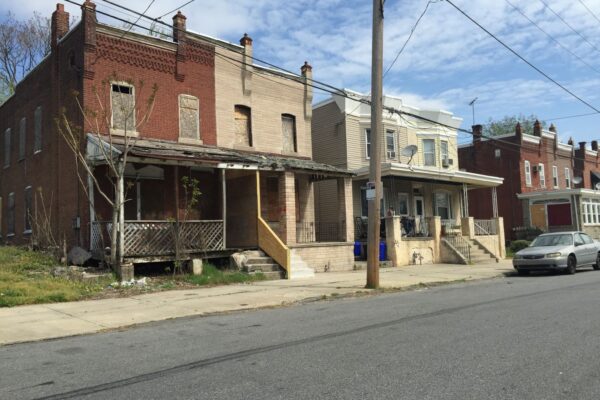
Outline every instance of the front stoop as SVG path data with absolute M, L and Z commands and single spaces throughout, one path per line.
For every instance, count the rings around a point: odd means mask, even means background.
M 471 260 L 471 264 L 480 264 L 497 263 L 498 259 L 494 255 L 490 253 L 482 246 L 476 241 L 471 239 L 466 238 L 470 244 Z
M 315 272 L 313 268 L 309 267 L 303 259 L 297 254 L 292 250 L 290 258 L 291 270 L 291 280 L 299 279 L 314 278 Z
M 273 280 L 284 279 L 286 275 L 285 270 L 275 261 L 260 250 L 253 250 L 249 251 L 245 251 L 241 253 L 242 257 L 240 270 L 245 273 L 252 274 L 262 273 L 266 278 L 268 280 Z

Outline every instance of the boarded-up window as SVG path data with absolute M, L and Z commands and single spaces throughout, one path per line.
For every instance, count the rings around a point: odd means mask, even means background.
M 15 196 L 14 192 L 10 192 L 8 197 L 7 212 L 7 234 L 10 235 L 14 235 L 15 231 L 15 216 L 14 212 L 15 206 Z
M 5 130 L 4 135 L 4 166 L 7 167 L 10 165 L 11 151 L 11 129 L 9 128 Z
M 295 116 L 288 114 L 282 114 L 282 121 L 283 143 L 283 148 L 284 152 L 297 152 L 296 122 Z
M 251 109 L 248 107 L 239 105 L 235 105 L 235 143 L 241 145 L 248 146 L 252 146 L 251 116 Z
M 27 186 L 24 193 L 25 197 L 24 212 L 24 227 L 25 225 L 24 233 L 31 233 L 31 228 L 32 206 L 32 190 L 31 186 Z
M 179 97 L 179 114 L 180 134 L 180 138 L 200 140 L 199 119 L 199 99 L 193 96 L 181 94 Z
M 38 106 L 34 113 L 34 152 L 39 152 L 42 148 L 42 107 Z
M 19 160 L 20 160 L 24 159 L 25 155 L 26 145 L 26 118 L 21 118 L 19 128 Z
M 129 132 L 135 132 L 135 109 L 134 90 L 133 86 L 122 84 L 112 84 L 111 96 L 112 118 L 112 128 Z

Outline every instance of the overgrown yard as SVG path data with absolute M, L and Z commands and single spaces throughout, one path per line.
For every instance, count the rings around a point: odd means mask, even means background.
M 118 297 L 123 297 L 165 290 L 180 289 L 189 289 L 201 286 L 213 286 L 262 280 L 266 278 L 263 274 L 250 275 L 235 271 L 223 271 L 211 264 L 204 264 L 202 275 L 179 274 L 165 273 L 148 277 L 143 285 L 122 286 L 116 285 L 114 275 L 91 280 L 79 280 L 53 276 L 52 271 L 59 265 L 53 258 L 42 253 L 9 246 L 0 246 L 0 307 L 8 307 L 29 304 L 47 303 Z

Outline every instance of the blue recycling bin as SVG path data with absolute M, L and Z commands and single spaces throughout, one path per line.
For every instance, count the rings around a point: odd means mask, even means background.
M 387 259 L 387 249 L 386 242 L 384 241 L 380 241 L 379 250 L 379 261 L 386 261 Z
M 356 257 L 360 257 L 361 255 L 361 243 L 359 241 L 355 241 L 357 242 L 354 242 L 354 256 Z

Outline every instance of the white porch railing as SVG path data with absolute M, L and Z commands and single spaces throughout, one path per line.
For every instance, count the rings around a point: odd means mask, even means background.
M 478 219 L 474 219 L 474 232 L 476 236 L 497 235 L 498 233 L 497 224 L 497 220 L 493 219 L 488 220 Z
M 179 223 L 180 248 L 182 252 L 186 253 L 221 250 L 225 248 L 224 239 L 224 225 L 222 220 L 201 220 L 197 221 L 187 221 L 178 223 L 174 221 L 125 221 L 124 242 L 124 257 L 141 256 L 153 256 L 170 255 L 175 253 L 175 232 Z M 91 245 L 91 250 L 101 250 L 110 246 L 110 239 L 112 222 L 92 222 Z

